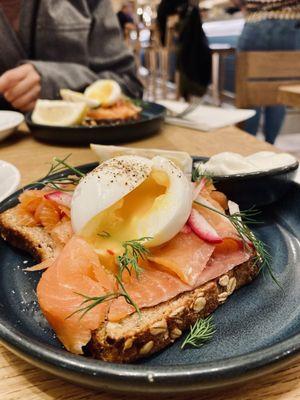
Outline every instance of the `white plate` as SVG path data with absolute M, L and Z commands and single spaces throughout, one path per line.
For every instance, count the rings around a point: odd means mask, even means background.
M 182 118 L 166 117 L 166 123 L 185 127 L 202 131 L 209 131 L 232 125 L 248 119 L 255 115 L 255 111 L 248 109 L 225 108 L 202 105 L 199 105 L 191 112 Z M 188 105 L 188 103 L 169 100 L 159 100 L 158 103 L 175 112 L 182 112 Z
M 13 165 L 5 161 L 1 160 L 0 161 L 0 201 L 2 201 L 16 190 L 20 182 L 20 173 L 18 169 Z
M 13 111 L 0 111 L 0 140 L 2 140 L 8 136 L 24 121 L 24 117 L 22 113 L 17 112 Z

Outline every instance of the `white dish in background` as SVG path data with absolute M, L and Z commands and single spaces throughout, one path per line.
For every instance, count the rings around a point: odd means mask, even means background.
M 2 140 L 8 136 L 24 121 L 24 117 L 23 114 L 15 111 L 8 111 L 0 110 L 0 140 Z
M 199 105 L 191 112 L 182 118 L 166 117 L 165 122 L 170 124 L 203 131 L 209 131 L 232 125 L 248 119 L 255 115 L 255 110 L 246 109 L 226 108 L 202 105 Z M 180 113 L 188 106 L 188 103 L 170 100 L 158 100 L 157 103 L 161 104 L 172 111 Z
M 20 182 L 20 178 L 21 178 L 19 170 L 13 165 L 5 161 L 1 160 L 0 161 L 0 201 L 2 201 L 16 190 Z

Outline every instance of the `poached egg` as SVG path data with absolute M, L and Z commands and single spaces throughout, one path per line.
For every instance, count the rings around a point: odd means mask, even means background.
M 184 174 L 172 161 L 160 156 L 156 156 L 151 159 L 133 155 L 125 155 L 118 157 L 112 158 L 104 162 L 82 179 L 74 193 L 71 208 L 71 218 L 74 231 L 84 237 L 94 248 L 100 254 L 110 249 L 113 253 L 118 255 L 122 253 L 122 242 L 144 238 L 150 238 L 144 245 L 148 247 L 158 246 L 170 240 L 179 232 L 186 222 L 190 214 L 192 206 L 192 195 L 193 191 L 191 183 Z
M 108 107 L 114 104 L 120 99 L 122 95 L 122 91 L 120 86 L 117 81 L 106 79 L 102 79 L 96 81 L 89 86 L 85 89 L 84 96 L 88 99 L 92 100 L 96 100 L 101 106 Z

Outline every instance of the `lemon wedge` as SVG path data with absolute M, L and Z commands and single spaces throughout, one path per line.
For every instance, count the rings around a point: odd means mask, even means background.
M 87 98 L 85 95 L 79 92 L 73 91 L 69 89 L 60 89 L 60 94 L 63 100 L 73 102 L 77 102 L 75 103 L 81 102 L 85 103 L 89 108 L 95 108 L 99 107 L 100 103 L 98 100 L 92 99 Z
M 34 109 L 32 116 L 32 121 L 37 124 L 43 125 L 60 126 L 69 126 L 81 124 L 85 116 L 88 109 L 87 105 L 84 103 L 79 103 L 69 102 L 61 100 L 38 100 Z
M 84 94 L 86 98 L 99 101 L 102 106 L 111 106 L 119 100 L 122 95 L 122 91 L 120 85 L 116 81 L 112 80 L 98 80 L 86 88 Z

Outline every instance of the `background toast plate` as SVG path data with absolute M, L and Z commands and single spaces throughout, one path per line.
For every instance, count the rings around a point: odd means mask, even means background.
M 282 200 L 271 207 L 262 210 L 261 218 L 265 223 L 254 230 L 259 237 L 267 243 L 273 259 L 272 266 L 283 288 L 281 291 L 267 275 L 262 273 L 252 284 L 234 293 L 226 303 L 218 308 L 214 315 L 214 319 L 217 331 L 212 341 L 201 348 L 180 350 L 182 339 L 150 358 L 131 365 L 111 364 L 70 354 L 64 350 L 40 312 L 36 299 L 35 289 L 41 273 L 25 273 L 22 269 L 34 264 L 33 259 L 0 240 L 1 267 L 0 272 L 0 339 L 2 344 L 24 359 L 35 365 L 56 375 L 82 385 L 109 390 L 142 393 L 171 393 L 188 392 L 219 387 L 252 378 L 281 367 L 297 357 L 300 352 L 300 248 L 299 240 L 300 232 L 300 186 L 291 182 L 291 188 Z M 19 191 L 0 204 L 0 212 L 16 204 Z M 91 170 L 96 164 L 90 164 L 80 168 L 85 172 Z
M 122 122 L 105 124 L 97 126 L 83 126 L 61 127 L 43 125 L 35 124 L 31 119 L 31 113 L 26 115 L 26 121 L 33 136 L 39 140 L 48 142 L 72 145 L 89 145 L 90 143 L 103 144 L 115 144 L 125 142 L 135 141 L 152 135 L 158 132 L 161 126 L 164 121 L 166 110 L 162 105 L 150 102 L 140 101 L 139 106 L 142 107 L 142 111 L 138 119 Z

